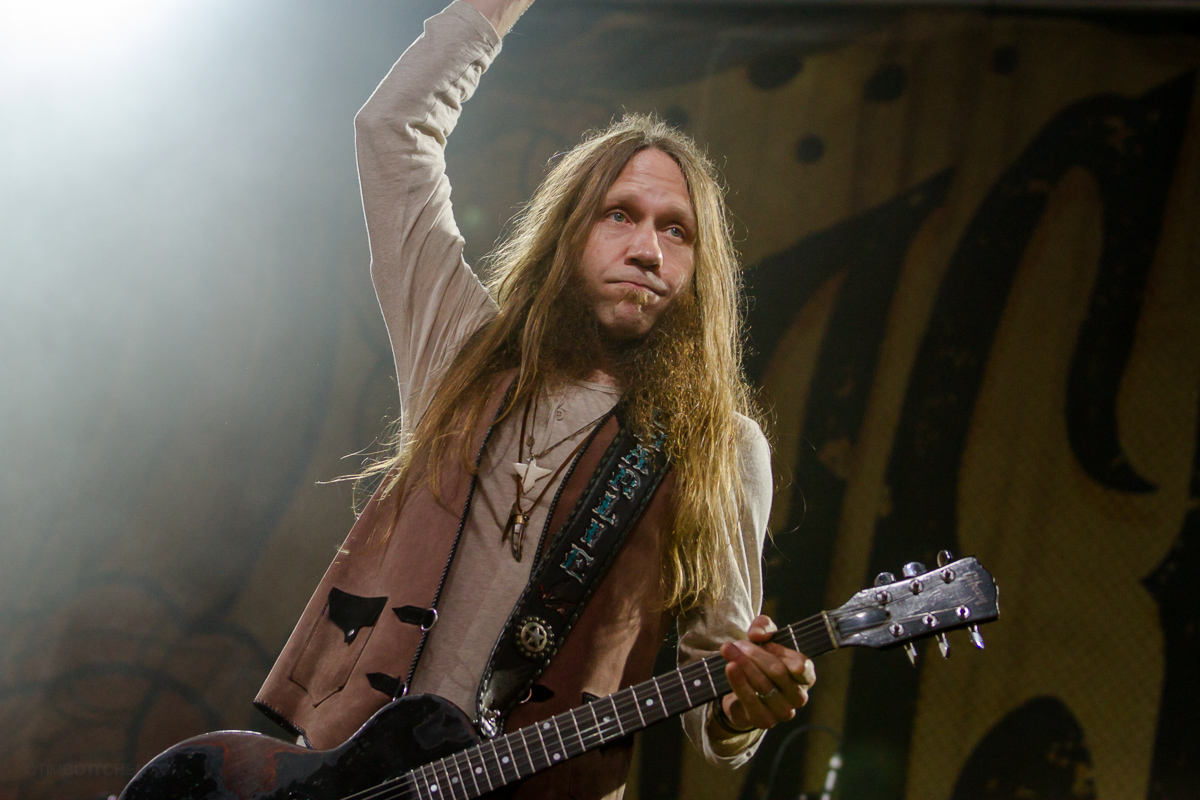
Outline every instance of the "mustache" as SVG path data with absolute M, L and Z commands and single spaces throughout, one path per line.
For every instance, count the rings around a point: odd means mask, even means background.
M 639 288 L 629 287 L 623 292 L 622 299 L 631 303 L 640 309 L 644 308 L 654 301 L 655 297 L 654 293 L 650 290 L 646 288 Z

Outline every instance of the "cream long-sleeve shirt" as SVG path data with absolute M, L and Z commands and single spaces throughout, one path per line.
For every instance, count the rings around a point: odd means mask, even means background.
M 456 2 L 426 22 L 424 34 L 407 49 L 355 118 L 357 158 L 371 253 L 371 273 L 394 353 L 404 428 L 413 428 L 425 410 L 425 388 L 435 385 L 467 337 L 497 312 L 495 303 L 463 258 L 463 240 L 454 219 L 443 149 L 464 105 L 502 45 L 489 20 L 465 2 Z M 529 578 L 532 559 L 555 490 L 552 486 L 531 513 L 522 561 L 515 561 L 501 535 L 517 490 L 512 463 L 518 461 L 519 419 L 510 419 L 496 431 L 488 447 L 461 545 L 441 598 L 439 624 L 432 630 L 411 690 L 442 695 L 474 717 L 476 690 L 493 646 Z M 742 417 L 741 462 L 747 499 L 742 509 L 740 533 L 727 554 L 728 593 L 719 603 L 679 619 L 679 657 L 681 664 L 713 653 L 723 641 L 742 637 L 761 606 L 761 550 L 771 502 L 769 447 L 758 425 Z M 611 387 L 581 382 L 538 400 L 531 428 L 535 452 L 563 440 L 537 460 L 540 466 L 554 471 L 619 397 Z M 707 705 L 684 715 L 686 733 L 711 762 L 737 766 L 747 761 L 757 747 L 760 731 L 722 741 L 709 736 L 710 716 Z

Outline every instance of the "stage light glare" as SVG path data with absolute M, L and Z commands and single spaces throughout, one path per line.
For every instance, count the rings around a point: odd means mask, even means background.
M 119 52 L 157 20 L 166 6 L 177 4 L 180 0 L 0 0 L 0 59 L 14 65 L 28 66 L 61 63 L 68 59 L 77 67 L 78 57 L 89 57 L 104 51 Z

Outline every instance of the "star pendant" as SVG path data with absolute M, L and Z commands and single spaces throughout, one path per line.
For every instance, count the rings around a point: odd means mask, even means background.
M 551 470 L 542 468 L 537 465 L 536 459 L 531 459 L 528 464 L 517 462 L 513 463 L 514 470 L 521 479 L 521 489 L 522 493 L 530 493 L 539 480 L 551 473 Z

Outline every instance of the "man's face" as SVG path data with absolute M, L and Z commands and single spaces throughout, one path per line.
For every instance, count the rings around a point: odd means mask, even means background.
M 586 297 L 594 309 L 602 332 L 609 341 L 625 342 L 645 336 L 680 292 L 688 291 L 693 274 L 696 222 L 684 175 L 675 161 L 661 150 L 647 148 L 631 158 L 605 196 L 600 216 L 593 224 L 581 258 L 580 275 Z

